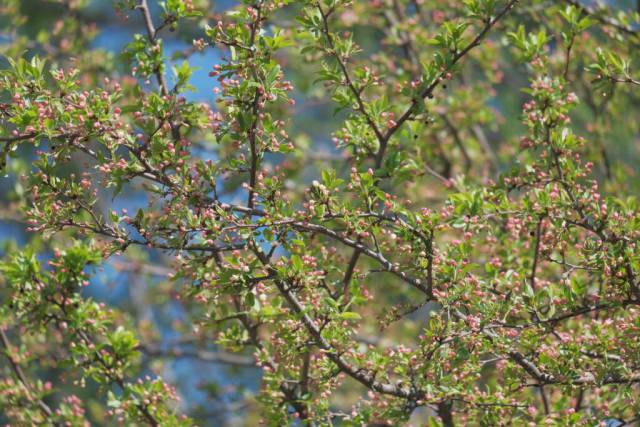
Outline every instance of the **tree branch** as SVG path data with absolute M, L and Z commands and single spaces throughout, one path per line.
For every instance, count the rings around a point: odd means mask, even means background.
M 11 350 L 12 346 L 4 329 L 0 327 L 0 341 L 4 349 L 4 353 L 14 373 L 29 395 L 33 397 L 33 390 L 31 385 L 18 362 L 12 357 Z M 46 419 L 48 419 L 56 426 L 61 426 L 62 424 L 56 421 L 51 421 L 53 416 L 53 412 L 49 406 L 45 402 L 38 398 L 35 400 L 38 407 Z
M 384 155 L 387 146 L 390 139 L 396 132 L 411 116 L 414 110 L 422 100 L 432 95 L 433 91 L 438 87 L 448 71 L 473 49 L 478 46 L 483 39 L 490 31 L 516 4 L 520 0 L 510 0 L 507 4 L 494 18 L 487 22 L 485 26 L 465 48 L 455 54 L 448 68 L 442 71 L 439 76 L 420 93 L 418 98 L 414 98 L 408 108 L 399 118 L 394 126 L 389 129 L 383 137 L 383 141 L 376 157 L 376 164 L 380 163 Z

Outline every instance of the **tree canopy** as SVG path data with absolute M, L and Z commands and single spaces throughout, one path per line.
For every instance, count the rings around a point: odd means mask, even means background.
M 228 425 L 310 426 L 453 425 L 633 425 L 640 421 L 640 178 L 640 2 L 569 0 L 244 0 L 240 2 L 192 0 L 90 2 L 86 0 L 0 0 L 0 35 L 0 183 L 2 255 L 0 282 L 0 422 L 16 426 L 150 425 L 155 426 Z

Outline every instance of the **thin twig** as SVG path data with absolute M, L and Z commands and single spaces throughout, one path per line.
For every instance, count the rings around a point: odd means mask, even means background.
M 147 0 L 140 0 L 140 3 L 136 7 L 142 14 L 147 32 L 148 39 L 153 47 L 158 47 L 157 36 L 157 32 L 154 25 L 148 5 Z M 168 87 L 164 74 L 161 67 L 157 67 L 155 70 L 155 75 L 159 84 L 162 96 L 165 96 L 169 94 Z

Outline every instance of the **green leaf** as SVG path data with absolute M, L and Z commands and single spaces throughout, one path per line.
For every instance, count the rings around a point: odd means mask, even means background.
M 362 318 L 361 317 L 358 313 L 354 312 L 343 312 L 341 313 L 340 314 L 340 318 L 347 320 L 359 320 Z

